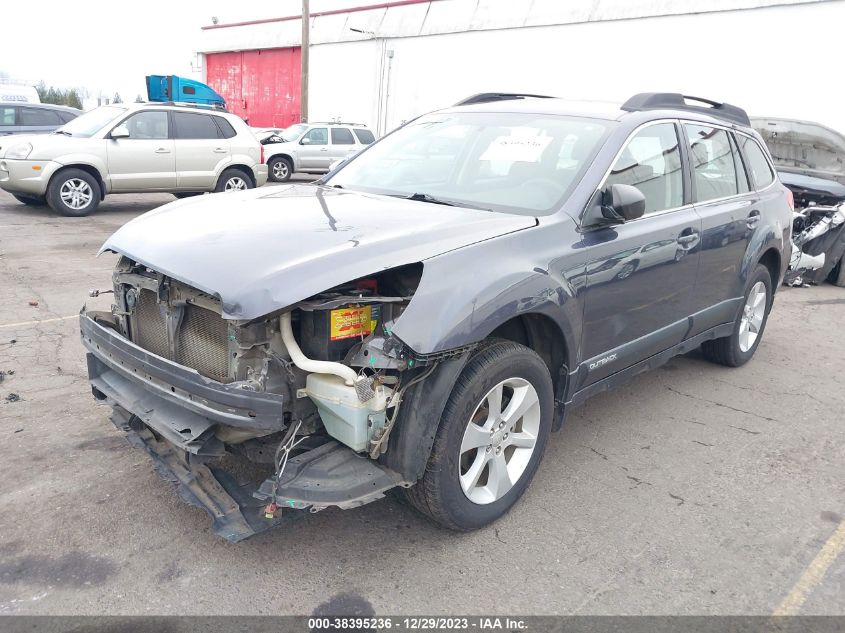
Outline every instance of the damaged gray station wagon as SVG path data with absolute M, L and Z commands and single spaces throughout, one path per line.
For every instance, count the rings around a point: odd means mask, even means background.
M 519 499 L 535 474 L 552 430 L 560 428 L 567 412 L 593 395 L 698 346 L 706 357 L 727 366 L 740 366 L 754 355 L 789 257 L 791 201 L 772 168 L 771 158 L 743 110 L 726 104 L 656 93 L 636 95 L 620 107 L 493 92 L 415 119 L 358 154 L 313 185 L 296 185 L 180 200 L 150 212 L 121 227 L 101 248 L 121 255 L 113 276 L 114 305 L 111 312 L 82 311 L 81 330 L 94 397 L 113 408 L 113 422 L 154 459 L 158 471 L 177 484 L 183 498 L 209 511 L 216 532 L 233 542 L 298 516 L 330 507 L 351 508 L 369 503 L 397 486 L 415 507 L 449 529 L 470 530 L 495 521 Z

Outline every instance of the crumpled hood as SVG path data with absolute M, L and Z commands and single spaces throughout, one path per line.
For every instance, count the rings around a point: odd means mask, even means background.
M 765 117 L 751 117 L 752 126 L 763 138 L 771 153 L 778 171 L 802 174 L 818 178 L 833 180 L 845 184 L 845 136 L 834 130 L 820 124 L 805 121 Z
M 162 206 L 127 223 L 107 240 L 100 251 L 112 250 L 221 299 L 225 318 L 248 320 L 268 314 L 344 282 L 401 265 L 417 262 L 470 244 L 537 225 L 534 217 L 466 209 L 307 185 L 297 185 L 189 198 Z

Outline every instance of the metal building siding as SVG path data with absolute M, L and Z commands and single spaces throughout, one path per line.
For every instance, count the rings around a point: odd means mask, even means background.
M 211 53 L 206 55 L 206 82 L 226 99 L 228 109 L 248 121 L 249 125 L 256 127 L 286 127 L 300 121 L 300 77 L 301 49 L 297 47 Z

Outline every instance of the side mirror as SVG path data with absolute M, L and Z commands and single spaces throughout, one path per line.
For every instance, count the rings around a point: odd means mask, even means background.
M 113 139 L 125 138 L 129 138 L 130 134 L 128 129 L 125 124 L 120 124 L 111 131 L 110 137 Z
M 305 145 L 307 145 L 311 143 L 311 139 L 308 137 L 304 137 L 300 142 L 300 144 Z
M 631 185 L 621 184 L 613 184 L 604 191 L 602 197 L 601 213 L 604 218 L 612 222 L 623 222 L 639 218 L 645 213 L 645 197 L 639 189 Z

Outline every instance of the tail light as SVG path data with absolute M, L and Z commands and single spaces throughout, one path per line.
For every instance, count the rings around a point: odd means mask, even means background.
M 265 158 L 264 145 L 259 143 L 260 147 L 260 156 L 259 163 L 262 164 L 265 162 Z
M 789 206 L 792 211 L 794 211 L 795 207 L 794 200 L 794 195 L 792 191 L 790 189 L 786 188 L 787 200 Z

